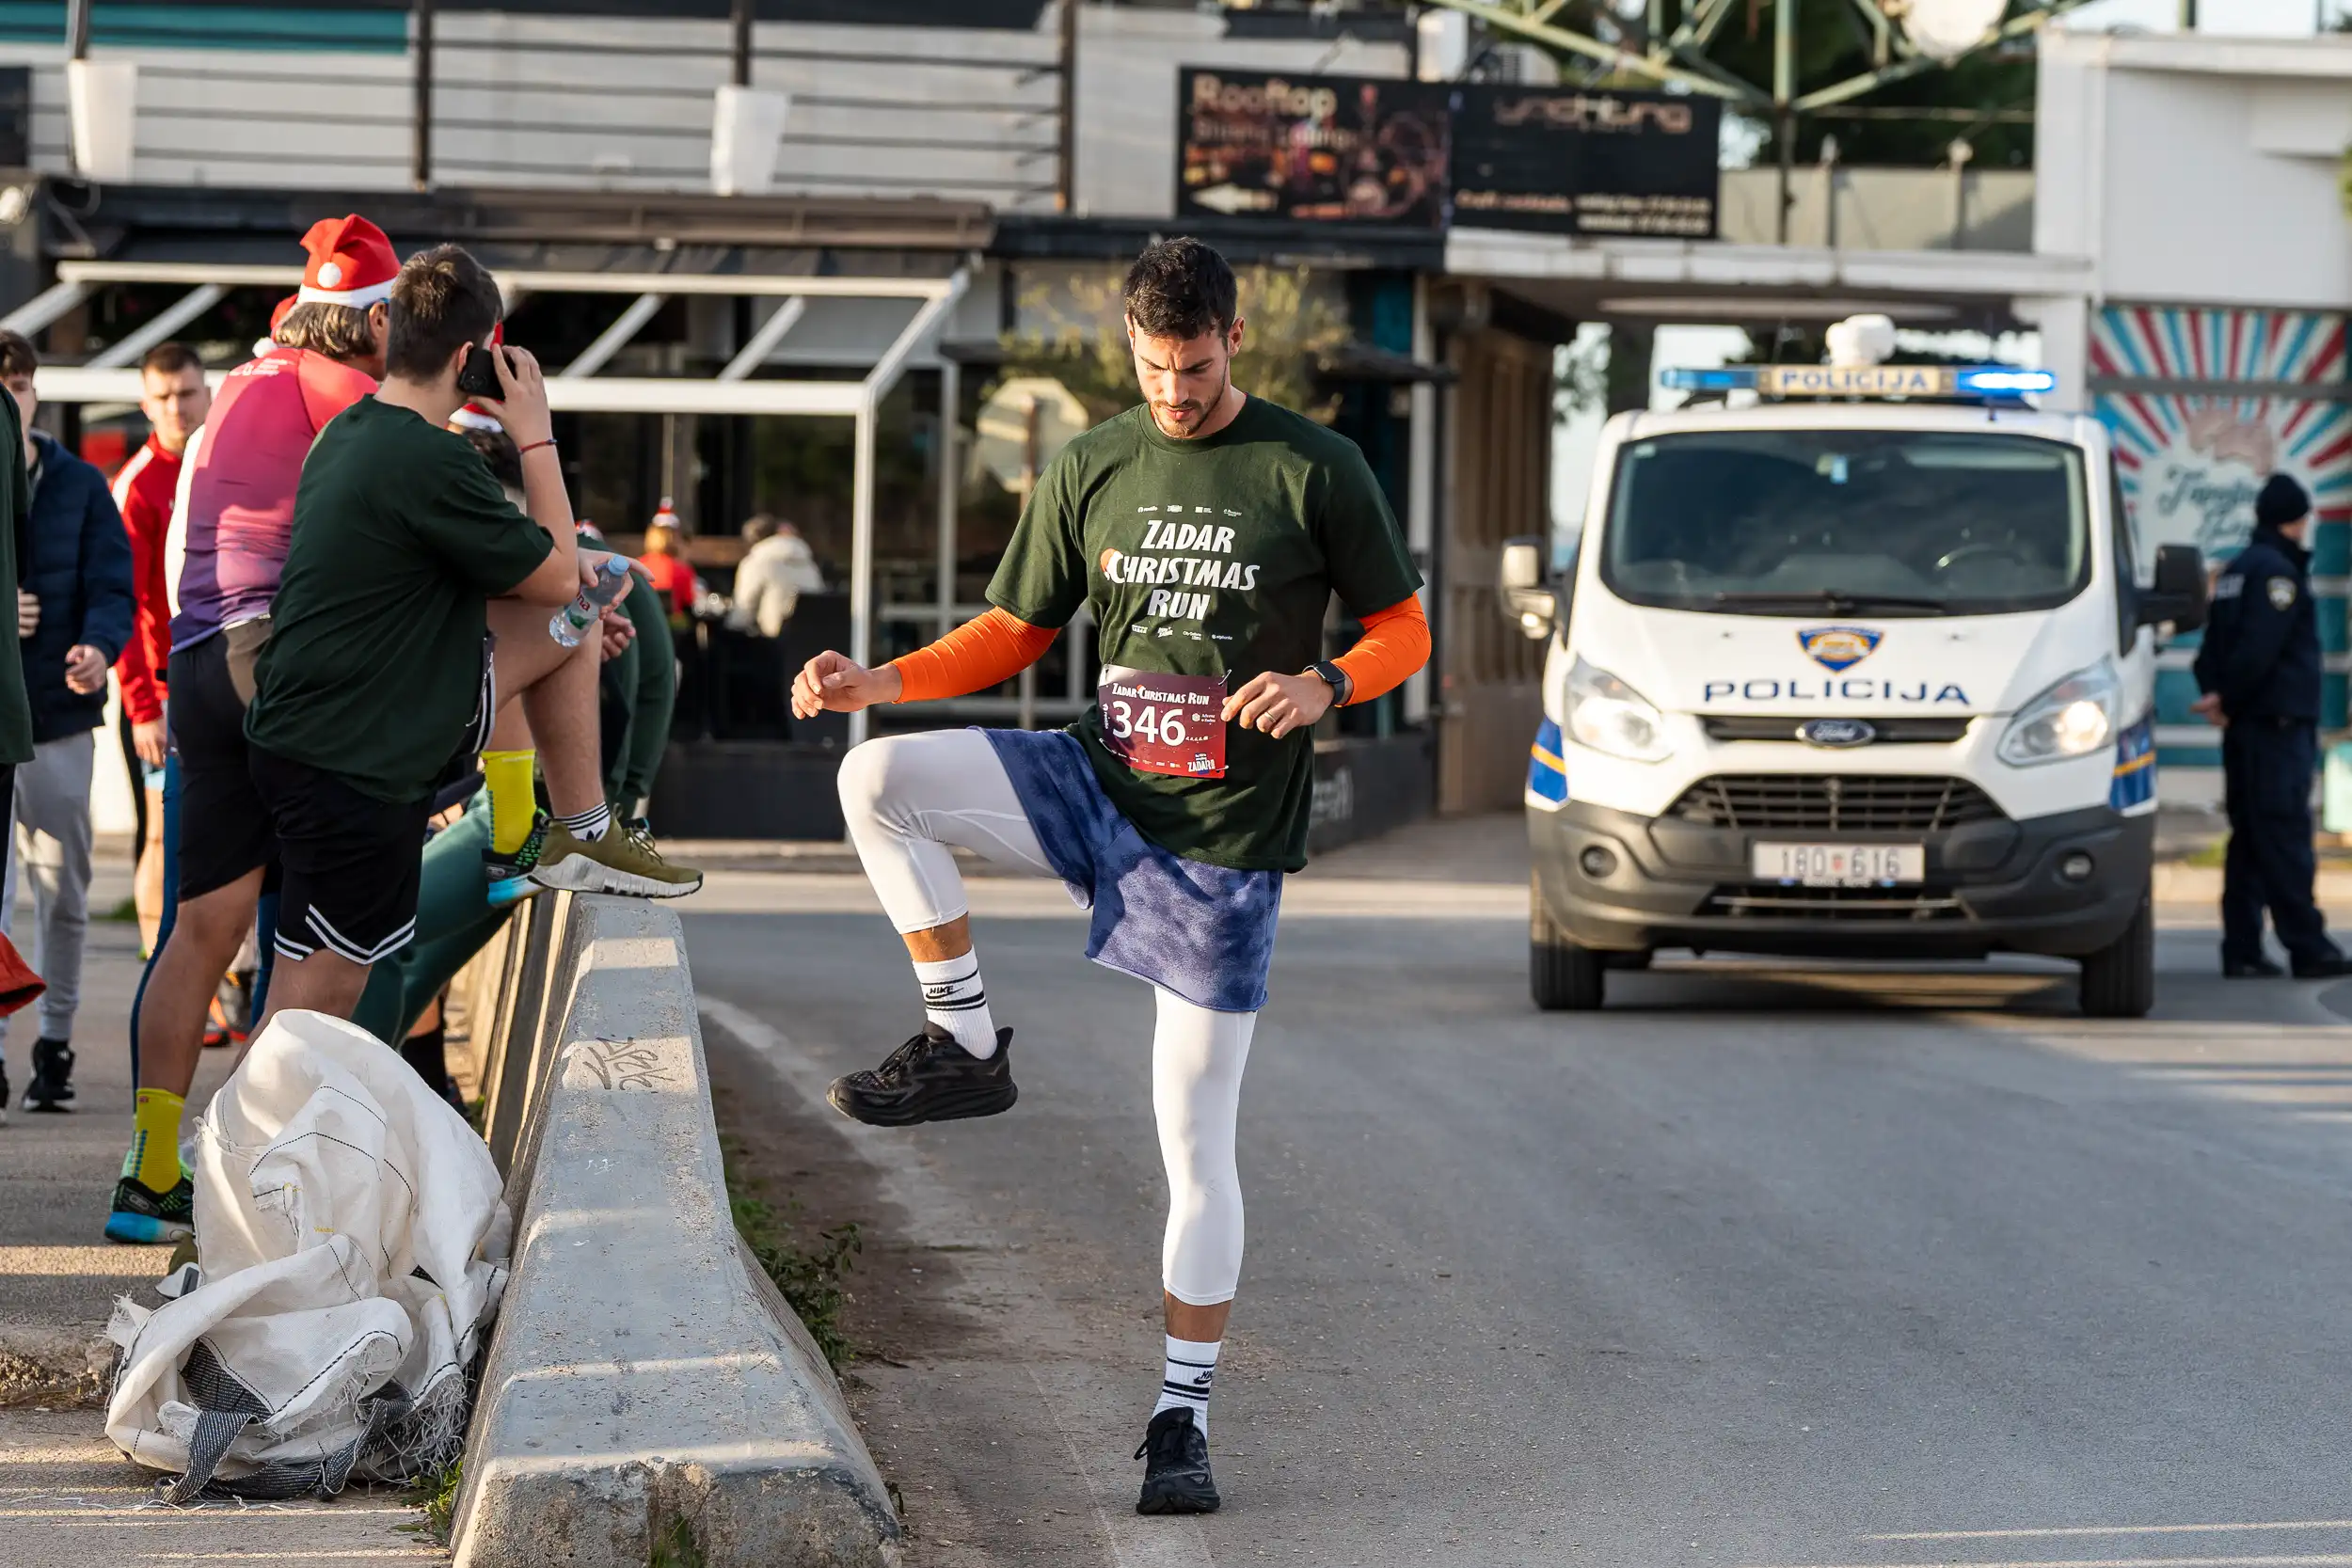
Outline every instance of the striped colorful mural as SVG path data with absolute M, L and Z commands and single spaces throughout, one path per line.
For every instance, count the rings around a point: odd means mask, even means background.
M 2340 312 L 2115 306 L 2093 314 L 2089 359 L 2094 411 L 2113 434 L 2121 483 L 2143 572 L 2159 544 L 2195 544 L 2212 562 L 2225 561 L 2243 546 L 2252 528 L 2252 499 L 2269 473 L 2287 471 L 2311 490 L 2319 515 L 2312 540 L 2322 637 L 2328 657 L 2324 723 L 2334 729 L 2345 725 L 2352 645 L 2346 626 L 2346 576 L 2352 573 L 2352 404 L 2283 394 L 2279 388 L 2340 386 L 2346 380 L 2346 323 Z M 2196 693 L 2188 671 L 2196 641 L 2189 636 L 2160 657 L 2157 740 L 2167 767 L 2218 767 L 2215 736 L 2187 709 Z M 2230 383 L 2249 384 L 2247 395 L 2231 395 Z

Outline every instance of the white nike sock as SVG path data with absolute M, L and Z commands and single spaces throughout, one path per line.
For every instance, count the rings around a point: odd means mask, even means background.
M 996 1032 L 987 1002 L 976 954 L 969 953 L 938 962 L 914 961 L 913 968 L 923 990 L 927 1020 L 952 1035 L 962 1048 L 977 1059 L 993 1057 L 997 1048 Z
M 1201 1342 L 1167 1337 L 1163 1385 L 1152 1416 L 1175 1407 L 1192 1410 L 1196 1427 L 1206 1434 L 1210 1391 L 1221 1342 Z

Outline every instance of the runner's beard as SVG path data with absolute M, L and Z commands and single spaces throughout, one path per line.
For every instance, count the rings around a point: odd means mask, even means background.
M 1231 368 L 1229 360 L 1216 394 L 1205 402 L 1191 400 L 1180 404 L 1170 404 L 1154 402 L 1150 405 L 1155 423 L 1165 436 L 1177 439 L 1189 438 L 1196 427 L 1219 406 L 1231 387 Z M 1170 417 L 1178 410 L 1190 411 L 1189 420 Z

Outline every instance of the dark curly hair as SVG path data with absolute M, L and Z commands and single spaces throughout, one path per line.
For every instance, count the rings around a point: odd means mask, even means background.
M 1221 335 L 1230 330 L 1237 315 L 1237 284 L 1230 265 L 1215 248 L 1188 235 L 1157 241 L 1146 246 L 1127 272 L 1122 290 L 1123 305 L 1136 330 L 1147 336 L 1190 340 L 1210 333 Z

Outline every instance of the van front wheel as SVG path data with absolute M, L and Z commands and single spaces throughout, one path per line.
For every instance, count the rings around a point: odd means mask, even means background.
M 1609 955 L 1575 943 L 1550 915 L 1540 878 L 1531 879 L 1530 975 L 1532 998 L 1541 1011 L 1597 1010 L 1602 1006 Z
M 2131 924 L 2112 945 L 2081 959 L 2080 1002 L 2085 1016 L 2109 1018 L 2142 1018 L 2152 1009 L 2154 998 L 2153 915 L 2151 895 L 2145 892 Z

